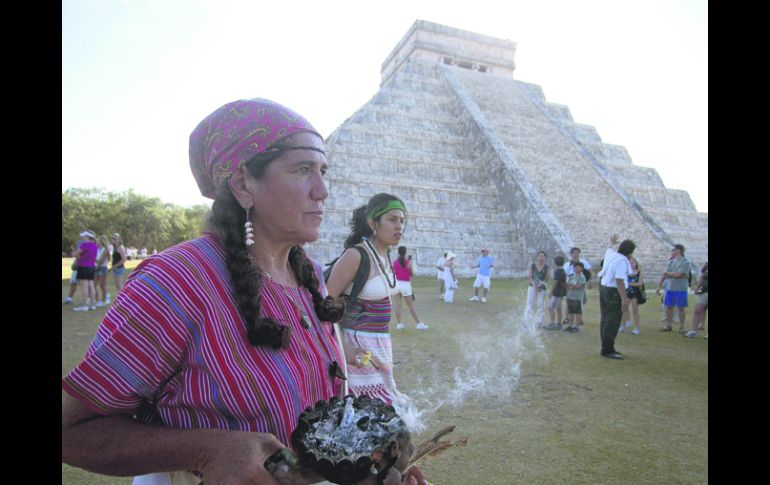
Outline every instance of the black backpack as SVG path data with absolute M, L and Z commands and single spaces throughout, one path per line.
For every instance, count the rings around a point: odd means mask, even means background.
M 354 276 L 352 289 L 348 301 L 354 301 L 367 282 L 370 270 L 370 261 L 367 252 L 362 248 L 358 246 L 353 246 L 361 254 L 361 262 Z M 327 268 L 323 271 L 324 281 L 327 282 L 331 273 L 333 266 L 339 259 L 339 256 L 331 262 L 326 264 Z

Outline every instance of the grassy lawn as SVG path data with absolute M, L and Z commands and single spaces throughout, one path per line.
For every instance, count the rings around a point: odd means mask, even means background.
M 493 280 L 488 304 L 471 303 L 472 279 L 461 280 L 452 305 L 437 300 L 436 279 L 426 277 L 415 280 L 416 307 L 421 319 L 431 327 L 426 331 L 417 331 L 404 304 L 404 330 L 393 330 L 395 376 L 400 390 L 413 398 L 425 429 L 412 438 L 418 444 L 446 425 L 457 425 L 450 437 L 469 437 L 468 446 L 449 450 L 420 465 L 435 485 L 504 484 L 708 484 L 708 341 L 702 338 L 686 339 L 673 332 L 660 332 L 661 306 L 651 292 L 647 304 L 641 306 L 641 335 L 619 334 L 615 347 L 626 356 L 622 362 L 600 357 L 598 290 L 590 290 L 580 333 L 536 331 L 521 324 L 526 288 L 522 280 Z M 105 310 L 73 313 L 69 304 L 62 307 L 62 375 L 75 365 L 86 349 Z M 63 484 L 129 484 L 131 479 L 107 477 L 62 465 Z M 69 262 L 62 260 L 62 297 L 68 293 Z M 688 328 L 695 300 L 691 295 L 687 316 Z M 110 274 L 108 292 L 115 294 Z

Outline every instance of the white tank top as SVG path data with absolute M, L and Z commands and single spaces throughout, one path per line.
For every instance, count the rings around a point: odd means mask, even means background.
M 364 244 L 363 246 L 370 258 L 370 264 L 375 266 L 375 277 L 369 278 L 357 297 L 364 300 L 380 300 L 387 297 L 392 296 L 399 292 L 398 285 L 394 288 L 390 288 L 386 281 L 376 260 L 378 256 L 374 255 L 370 249 Z M 387 273 L 392 281 L 395 277 L 392 268 L 385 264 Z M 342 293 L 349 295 L 352 291 L 353 283 L 351 282 Z

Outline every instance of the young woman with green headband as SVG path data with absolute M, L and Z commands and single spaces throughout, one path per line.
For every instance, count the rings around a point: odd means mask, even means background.
M 389 253 L 390 246 L 398 246 L 403 234 L 406 217 L 406 209 L 402 201 L 393 195 L 381 193 L 372 197 L 367 204 L 354 210 L 350 224 L 351 232 L 344 244 L 345 250 L 334 266 L 327 282 L 329 296 L 350 295 L 354 278 L 363 257 L 353 246 L 361 247 L 369 259 L 370 269 L 368 280 L 355 301 L 347 301 L 345 312 L 340 324 L 343 347 L 347 364 L 348 383 L 350 392 L 356 396 L 364 394 L 398 406 L 406 398 L 397 390 L 393 377 L 393 364 L 391 340 L 389 329 L 392 306 L 391 297 L 399 292 Z

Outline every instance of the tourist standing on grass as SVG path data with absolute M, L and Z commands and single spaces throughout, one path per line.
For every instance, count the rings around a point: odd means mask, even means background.
M 674 307 L 678 309 L 679 323 L 679 333 L 684 335 L 685 331 L 686 309 L 688 305 L 688 290 L 689 286 L 688 281 L 691 265 L 689 261 L 685 256 L 685 247 L 680 244 L 675 244 L 671 251 L 671 259 L 666 270 L 661 277 L 656 290 L 656 295 L 659 295 L 665 281 L 667 281 L 667 288 L 664 302 L 666 313 L 666 319 L 662 331 L 672 331 Z
M 202 237 L 176 245 L 139 264 L 109 308 L 83 361 L 62 380 L 62 461 L 97 473 L 125 476 L 148 474 L 135 479 L 134 484 L 162 484 L 307 483 L 323 481 L 317 475 L 291 469 L 276 479 L 263 467 L 267 458 L 290 444 L 290 436 L 303 409 L 341 393 L 340 365 L 343 359 L 330 322 L 342 317 L 343 305 L 327 296 L 320 267 L 307 257 L 301 245 L 318 239 L 328 192 L 324 178 L 327 166 L 322 137 L 299 114 L 266 99 L 236 100 L 218 109 L 197 126 L 190 138 L 190 164 L 201 193 L 214 201 L 207 231 Z M 408 444 L 401 459 L 408 461 L 411 451 Z
M 77 276 L 78 286 L 81 291 L 82 305 L 72 309 L 75 311 L 82 312 L 96 309 L 96 293 L 94 281 L 95 277 L 95 268 L 98 249 L 95 236 L 92 231 L 86 230 L 80 233 L 80 236 L 83 241 L 74 254 L 77 259 Z
M 125 277 L 125 264 L 127 260 L 127 252 L 120 234 L 115 233 L 110 237 L 113 245 L 112 259 L 110 271 L 113 273 L 116 292 L 120 292 L 124 285 Z
M 547 256 L 545 251 L 539 251 L 536 257 L 536 261 L 532 263 L 528 271 L 528 276 L 529 284 L 527 294 L 527 298 L 524 316 L 524 321 L 531 324 L 534 317 L 534 325 L 539 328 L 544 326 L 544 312 L 545 300 L 547 292 L 548 268 L 546 261 Z
M 75 256 L 80 246 L 83 243 L 82 236 L 77 242 L 74 250 L 72 251 L 71 255 L 74 259 L 71 265 L 70 285 L 69 290 L 69 294 L 63 299 L 62 303 L 66 305 L 67 304 L 71 304 L 76 293 L 78 284 L 77 279 L 78 260 Z
M 556 256 L 553 260 L 555 266 L 554 273 L 554 284 L 551 293 L 551 300 L 548 309 L 550 324 L 544 328 L 548 330 L 560 330 L 562 327 L 562 302 L 567 293 L 567 289 L 566 285 L 567 277 L 564 268 L 564 256 Z
M 456 256 L 452 251 L 448 251 L 444 265 L 443 275 L 445 290 L 443 301 L 446 303 L 453 303 L 454 292 L 458 287 L 458 282 L 454 272 Z
M 708 262 L 706 262 L 701 270 L 701 273 L 696 284 L 695 293 L 697 296 L 697 302 L 694 308 L 692 328 L 690 331 L 685 334 L 686 337 L 693 338 L 697 336 L 697 330 L 705 330 L 705 320 L 707 315 L 708 301 Z M 708 338 L 707 333 L 704 339 Z
M 390 246 L 397 246 L 402 237 L 406 218 L 406 209 L 402 201 L 393 195 L 380 193 L 369 199 L 368 203 L 355 209 L 350 223 L 351 231 L 344 244 L 345 250 L 333 266 L 327 280 L 329 295 L 336 298 L 342 296 L 346 301 L 345 312 L 340 322 L 342 343 L 347 364 L 347 375 L 350 392 L 355 396 L 364 395 L 378 398 L 390 404 L 403 402 L 404 396 L 398 391 L 393 376 L 393 360 L 392 343 L 389 325 L 391 318 L 392 298 L 400 292 L 389 254 Z M 362 263 L 370 268 L 364 285 L 356 297 L 352 298 L 356 275 Z
M 477 276 L 473 283 L 474 289 L 474 296 L 470 298 L 470 301 L 479 301 L 479 290 L 483 285 L 483 295 L 481 299 L 482 304 L 487 302 L 487 297 L 491 282 L 491 270 L 494 266 L 494 258 L 489 253 L 489 248 L 481 248 L 481 255 L 478 259 L 476 265 L 472 266 L 472 270 L 478 268 Z
M 566 294 L 568 326 L 565 330 L 574 333 L 579 332 L 579 326 L 583 324 L 582 319 L 582 304 L 584 297 L 586 283 L 586 279 L 583 273 L 583 263 L 579 262 L 574 262 L 573 273 L 567 279 L 565 286 L 567 290 Z
M 444 266 L 448 252 L 444 252 L 442 257 L 438 258 L 436 265 L 437 271 L 437 275 L 439 298 L 441 300 L 443 300 L 445 290 L 444 273 Z
M 97 301 L 95 307 L 101 307 L 110 303 L 110 296 L 107 290 L 107 274 L 109 270 L 108 266 L 111 256 L 109 248 L 109 242 L 106 235 L 101 235 L 98 239 L 98 245 L 99 247 L 96 259 L 96 269 L 95 282 Z M 101 298 L 99 298 L 99 290 L 101 290 Z
M 641 269 L 636 259 L 633 256 L 628 258 L 630 263 L 631 271 L 628 277 L 626 291 L 629 301 L 629 305 L 624 311 L 620 322 L 626 322 L 621 324 L 620 331 L 621 333 L 625 332 L 625 329 L 633 326 L 631 333 L 634 335 L 640 335 L 640 328 L 639 305 L 646 303 L 646 295 L 643 290 L 644 284 Z
M 565 263 L 564 269 L 567 277 L 575 273 L 574 269 L 574 265 L 578 262 L 582 263 L 583 267 L 583 275 L 587 282 L 587 288 L 591 290 L 592 285 L 591 280 L 592 275 L 591 272 L 592 265 L 586 260 L 581 257 L 581 249 L 578 247 L 572 247 L 570 251 L 570 259 Z M 587 304 L 587 298 L 584 298 L 583 305 Z M 567 323 L 566 318 L 564 323 Z
M 626 281 L 631 270 L 628 258 L 633 252 L 635 248 L 635 243 L 628 239 L 621 242 L 616 253 L 609 249 L 605 255 L 601 272 L 602 276 L 600 282 L 600 303 L 601 321 L 600 325 L 601 355 L 611 359 L 623 359 L 623 355 L 615 349 L 614 343 L 617 336 L 624 309 L 628 307 L 628 298 L 626 292 Z M 616 239 L 614 235 L 611 244 Z
M 396 277 L 396 281 L 399 292 L 395 296 L 395 302 L 394 307 L 397 323 L 397 329 L 403 329 L 404 325 L 401 319 L 402 300 L 405 301 L 418 330 L 424 330 L 430 327 L 419 320 L 415 306 L 413 295 L 413 290 L 411 284 L 411 280 L 414 275 L 413 264 L 411 258 L 406 257 L 407 248 L 404 246 L 398 246 L 398 258 L 393 261 L 393 269 Z

